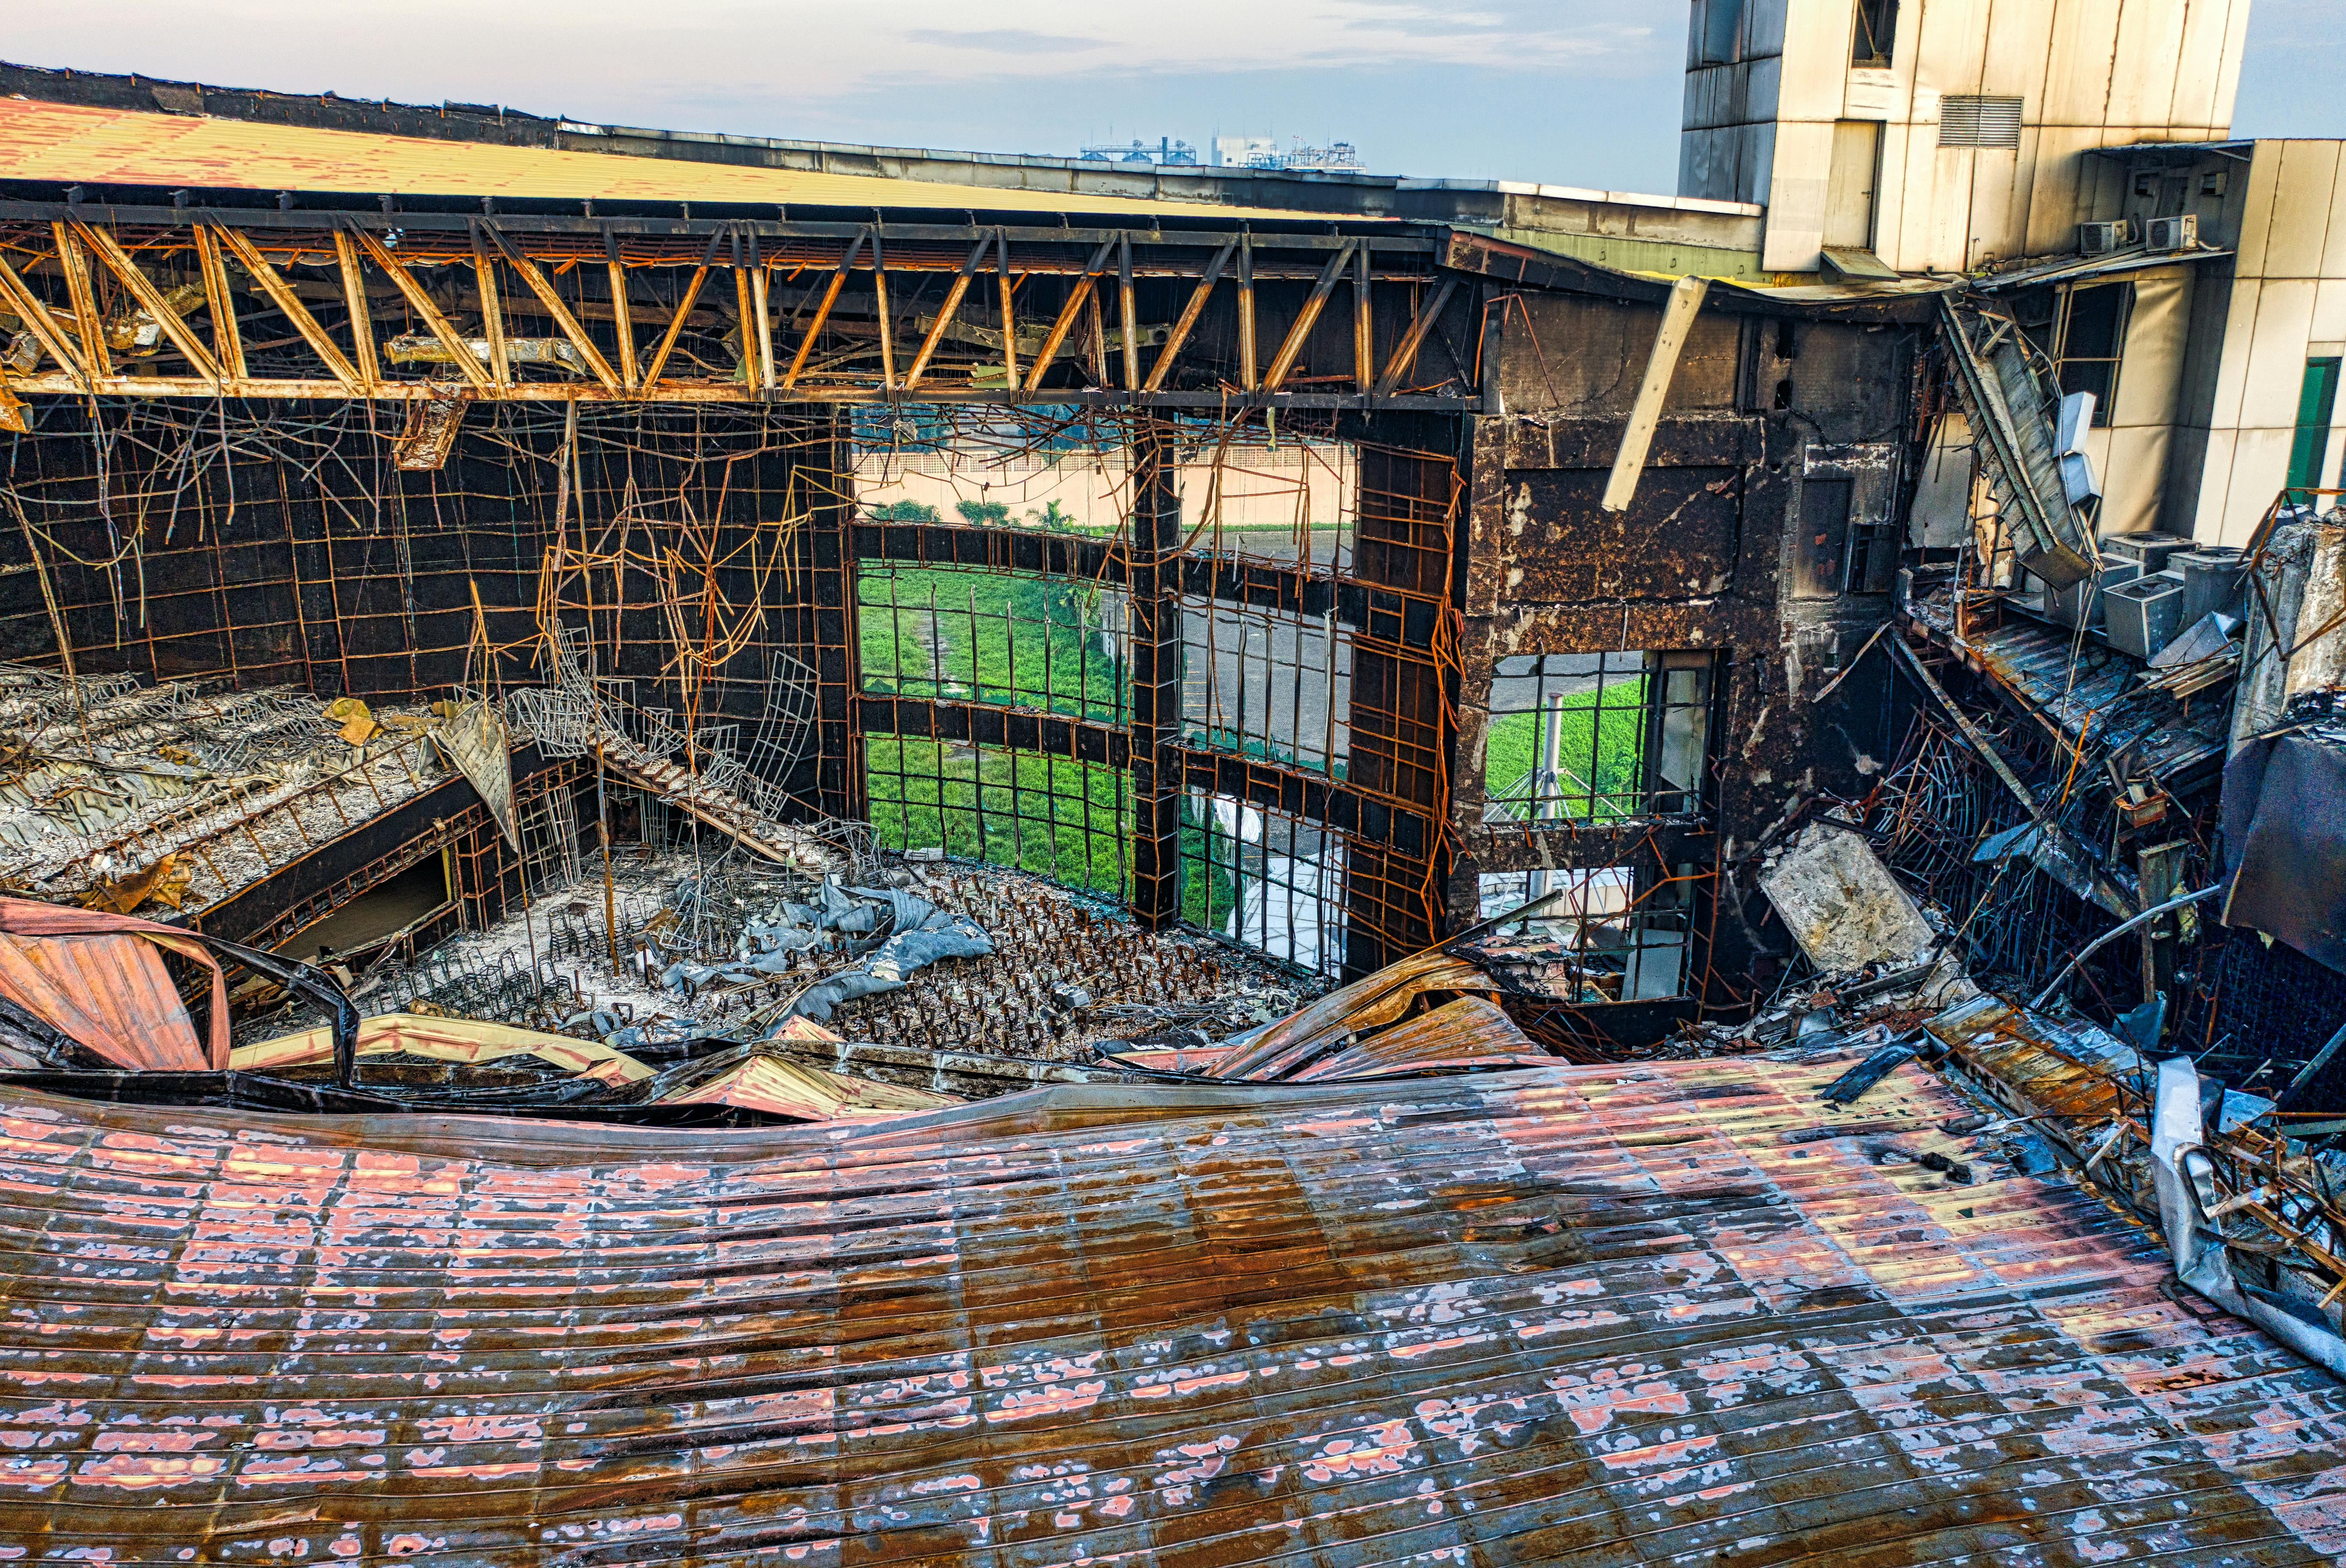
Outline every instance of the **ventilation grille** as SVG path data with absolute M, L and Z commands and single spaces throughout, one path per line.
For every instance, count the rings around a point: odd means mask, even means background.
M 1942 97 L 1939 146 L 2013 149 L 2019 148 L 2024 100 L 2018 97 L 1947 96 Z

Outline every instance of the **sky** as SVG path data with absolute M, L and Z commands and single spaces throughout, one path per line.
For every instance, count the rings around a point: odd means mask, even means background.
M 1667 192 L 1674 188 L 1688 0 L 1202 0 L 1143 7 L 1058 0 L 890 0 L 885 5 L 799 0 L 10 0 L 0 55 L 10 62 L 419 103 L 489 102 L 587 121 L 798 138 L 1071 156 L 1086 142 L 1244 135 L 1354 142 L 1372 171 Z M 2346 0 L 2255 0 L 2234 132 L 2240 135 L 2346 137 Z

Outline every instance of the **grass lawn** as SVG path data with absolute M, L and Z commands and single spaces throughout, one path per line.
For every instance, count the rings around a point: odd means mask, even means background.
M 1114 723 L 1124 718 L 1122 672 L 1117 662 L 1103 656 L 1098 636 L 1103 597 L 1087 584 L 982 570 L 912 567 L 866 560 L 857 571 L 860 651 L 864 691 L 1043 708 Z
M 874 735 L 865 738 L 869 817 L 880 843 L 898 849 L 940 848 L 951 855 L 1023 869 L 1111 896 L 1125 897 L 1130 885 L 1130 780 L 1117 769 L 1037 753 L 986 750 L 917 738 Z
M 1597 690 L 1566 694 L 1560 710 L 1561 815 L 1566 819 L 1606 820 L 1635 816 L 1643 809 L 1646 677 L 1610 681 L 1603 687 L 1604 708 L 1599 712 Z M 1539 760 L 1540 716 L 1531 711 L 1494 716 L 1489 726 L 1484 774 L 1488 794 L 1495 797 L 1529 773 Z

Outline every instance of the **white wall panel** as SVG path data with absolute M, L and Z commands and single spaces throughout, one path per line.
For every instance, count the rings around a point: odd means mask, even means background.
M 2188 0 L 2182 23 L 2177 75 L 2167 118 L 2175 125 L 2208 127 L 2229 119 L 2229 110 L 2218 113 L 2217 99 L 2223 67 L 2223 49 L 2232 7 L 2229 0 Z
M 2108 452 L 2100 473 L 2105 494 L 2097 528 L 2103 535 L 2156 530 L 2162 521 L 2172 433 L 2168 425 L 2129 427 L 2109 431 Z
M 2309 331 L 2310 340 L 2319 342 L 2346 341 L 2346 276 L 2332 276 L 2318 280 L 2314 311 Z
M 2108 414 L 2113 427 L 2168 426 L 2177 418 L 2188 330 L 2193 269 L 2188 265 L 2151 270 L 2133 274 L 2134 300 L 2128 321 L 2116 398 Z
M 2110 81 L 2108 123 L 2128 126 L 2165 125 L 2168 120 L 2180 52 L 2183 0 L 2127 0 L 2120 15 Z
M 2218 137 L 2229 135 L 2235 112 L 2240 65 L 2245 47 L 2251 0 L 2226 0 L 2228 7 L 2226 39 L 2218 76 L 2212 126 Z

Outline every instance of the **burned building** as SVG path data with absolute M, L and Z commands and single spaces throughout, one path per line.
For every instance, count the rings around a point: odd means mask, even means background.
M 2232 383 L 2217 295 L 2282 294 L 2269 180 L 2227 195 L 2229 90 L 2186 57 L 2154 137 L 2113 99 L 2089 130 L 1917 58 L 1921 6 L 1854 6 L 1708 3 L 1695 7 L 1681 195 L 849 149 L 0 67 L 0 1164 L 8 1174 L 0 1543 L 55 1558 L 1068 1561 L 2334 1560 L 2346 1263 L 2335 1189 L 2346 998 L 2325 864 L 2346 525 L 2323 502 L 2327 423 L 2246 531 L 2223 521 L 2266 475 L 2244 456 L 2210 489 Z M 1949 260 L 1939 209 L 1990 176 L 2005 126 L 2081 137 Z M 2179 169 L 2208 227 L 2170 245 L 2108 232 L 2098 201 L 2173 205 L 2115 171 Z M 2146 26 L 2200 36 L 2199 7 L 2149 5 Z

